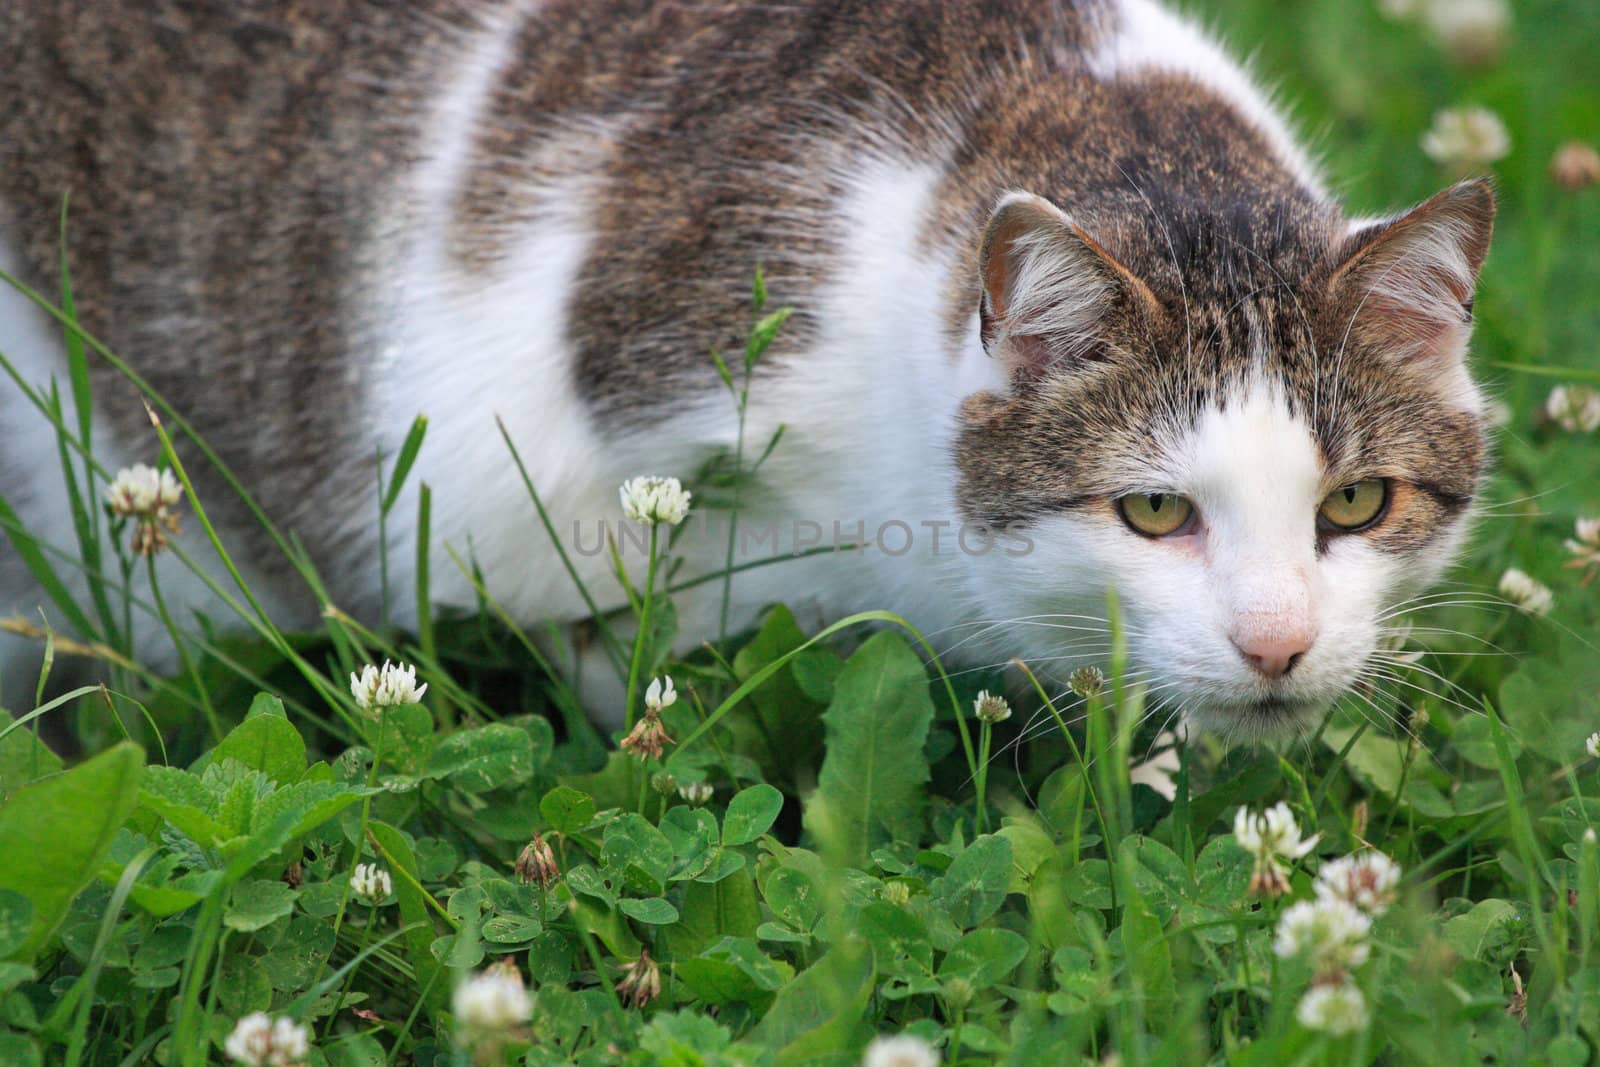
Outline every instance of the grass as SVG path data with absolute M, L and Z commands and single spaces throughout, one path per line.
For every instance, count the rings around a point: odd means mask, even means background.
M 629 574 L 632 611 L 653 615 L 630 648 L 603 626 L 601 639 L 633 690 L 670 671 L 682 696 L 660 714 L 673 743 L 646 765 L 591 728 L 540 642 L 503 611 L 462 545 L 449 554 L 480 592 L 475 613 L 437 616 L 420 579 L 421 616 L 368 628 L 329 605 L 319 633 L 283 633 L 241 579 L 216 589 L 238 618 L 213 630 L 173 613 L 99 498 L 111 474 L 96 463 L 85 362 L 116 357 L 74 329 L 70 277 L 49 300 L 69 337 L 70 374 L 33 400 L 58 425 L 78 544 L 33 545 L 7 506 L 0 521 L 77 638 L 35 628 L 55 665 L 90 656 L 108 671 L 108 687 L 71 690 L 0 730 L 0 1063 L 216 1063 L 237 1019 L 261 1010 L 307 1027 L 313 1063 L 855 1064 L 873 1034 L 910 1033 L 959 1063 L 1288 1064 L 1594 1063 L 1600 1021 L 1600 785 L 1584 739 L 1600 727 L 1600 588 L 1566 564 L 1575 519 L 1600 514 L 1600 442 L 1541 415 L 1552 385 L 1600 380 L 1600 188 L 1569 194 L 1545 173 L 1560 142 L 1600 140 L 1600 12 L 1585 0 L 1523 4 L 1509 51 L 1490 68 L 1453 67 L 1419 28 L 1334 0 L 1236 0 L 1215 13 L 1231 40 L 1252 43 L 1321 144 L 1333 184 L 1362 212 L 1420 201 L 1448 180 L 1417 148 L 1435 110 L 1468 102 L 1492 107 L 1509 123 L 1515 150 L 1496 166 L 1502 212 L 1479 303 L 1478 368 L 1509 413 L 1478 531 L 1450 584 L 1408 612 L 1410 650 L 1297 744 L 1228 750 L 1206 737 L 1183 746 L 1174 799 L 1132 783 L 1126 768 L 1149 744 L 1138 687 L 1085 679 L 1065 704 L 1039 699 L 1031 730 L 973 719 L 973 696 L 1002 686 L 996 672 L 947 673 L 909 621 L 870 611 L 809 635 L 780 607 L 760 627 L 683 661 L 666 661 L 671 575 Z M 1331 976 L 1272 948 L 1279 921 L 1334 858 L 1373 847 L 1400 864 L 1397 899 L 1361 940 L 1370 958 L 1347 969 L 1368 1018 L 1335 1035 L 1296 1019 L 1307 992 Z M 451 990 L 498 959 L 512 961 L 536 998 L 529 1023 L 464 1046 Z M 1287 896 L 1252 895 L 1253 858 L 1232 836 L 1234 812 L 1281 802 L 1316 845 L 1285 865 Z M 351 700 L 346 675 L 385 658 L 417 663 L 426 698 L 374 713 Z M 206 540 L 227 558 L 169 441 L 189 429 L 153 395 L 153 438 L 186 486 L 187 530 L 169 549 L 185 560 Z M 428 429 L 421 419 L 374 489 L 375 522 L 428 524 L 394 509 Z M 134 617 L 157 619 L 181 646 L 180 673 L 159 678 L 129 654 Z M 1548 616 L 1522 614 L 1494 595 L 1502 572 L 1514 565 L 1554 590 Z M 705 480 L 729 498 L 778 443 L 749 441 Z M 749 374 L 782 316 L 757 307 L 748 359 L 723 373 L 741 411 Z M 378 863 L 391 877 L 383 900 L 361 901 L 349 885 L 356 863 Z M 322 586 L 302 551 L 261 517 L 311 589 Z M 69 767 L 37 738 L 46 724 L 78 754 Z M 93 578 L 82 604 L 66 591 L 79 567 Z

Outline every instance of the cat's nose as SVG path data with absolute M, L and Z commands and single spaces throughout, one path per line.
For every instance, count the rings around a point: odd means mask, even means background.
M 1280 632 L 1272 634 L 1262 634 L 1233 637 L 1233 643 L 1241 655 L 1256 671 L 1268 678 L 1275 679 L 1285 676 L 1302 660 L 1312 644 L 1312 636 L 1307 632 Z

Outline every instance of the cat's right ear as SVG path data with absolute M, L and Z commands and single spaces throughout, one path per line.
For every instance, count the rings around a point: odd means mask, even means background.
M 1340 253 L 1343 261 L 1332 276 L 1331 291 L 1344 309 L 1346 334 L 1388 353 L 1397 363 L 1414 366 L 1426 376 L 1459 370 L 1471 330 L 1474 289 L 1490 245 L 1496 204 L 1490 184 L 1482 179 L 1457 184 L 1400 217 L 1355 230 Z
M 1159 315 L 1161 306 L 1148 287 L 1061 209 L 1037 195 L 1011 192 L 1000 201 L 989 220 L 980 251 L 980 337 L 987 353 L 1005 364 L 1013 380 L 1037 381 L 1053 370 L 1089 356 L 1096 349 L 1108 315 L 1135 308 L 1148 315 Z

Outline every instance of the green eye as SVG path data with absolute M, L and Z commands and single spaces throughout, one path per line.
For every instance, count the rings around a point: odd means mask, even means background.
M 1117 499 L 1117 507 L 1124 521 L 1137 532 L 1151 537 L 1164 537 L 1180 532 L 1188 525 L 1193 515 L 1193 506 L 1186 498 L 1173 494 L 1134 494 Z
M 1386 479 L 1374 478 L 1350 484 L 1335 490 L 1324 499 L 1318 511 L 1319 524 L 1325 529 L 1349 532 L 1365 528 L 1378 520 L 1384 512 L 1389 496 L 1389 484 Z

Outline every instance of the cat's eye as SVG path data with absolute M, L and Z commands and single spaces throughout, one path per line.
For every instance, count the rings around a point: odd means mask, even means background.
M 1193 506 L 1189 500 L 1179 495 L 1158 493 L 1154 494 L 1133 494 L 1117 499 L 1117 508 L 1124 521 L 1137 532 L 1152 537 L 1164 537 L 1181 532 L 1188 527 L 1194 514 Z
M 1324 529 L 1342 532 L 1355 532 L 1374 524 L 1385 511 L 1389 496 L 1389 484 L 1386 479 L 1374 478 L 1349 484 L 1332 491 L 1323 501 L 1318 512 L 1318 522 Z

